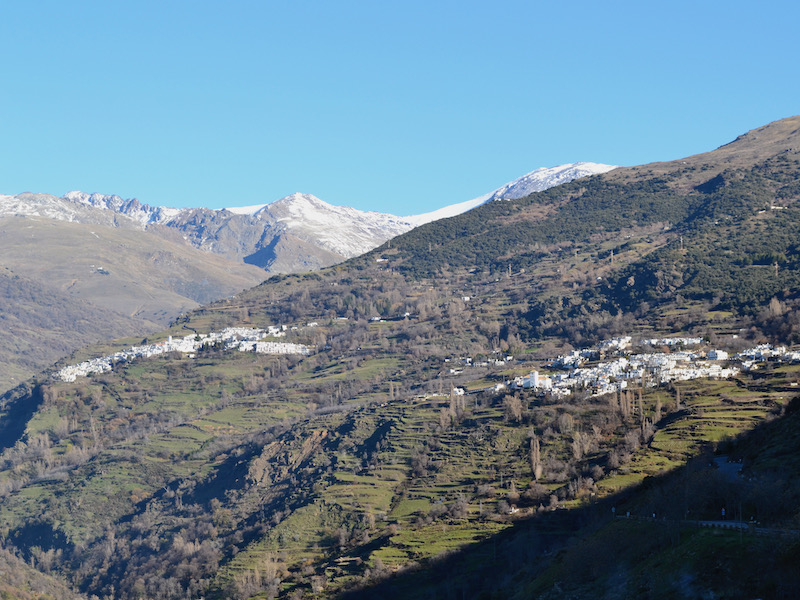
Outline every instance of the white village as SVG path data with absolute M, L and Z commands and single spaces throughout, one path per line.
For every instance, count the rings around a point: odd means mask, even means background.
M 285 336 L 286 326 L 271 326 L 266 329 L 239 327 L 227 328 L 220 332 L 214 332 L 207 334 L 192 334 L 179 338 L 169 337 L 164 341 L 132 347 L 126 350 L 62 368 L 55 376 L 65 382 L 73 382 L 80 376 L 87 376 L 93 373 L 109 372 L 115 364 L 127 362 L 139 358 L 148 358 L 171 352 L 177 352 L 191 356 L 200 349 L 221 344 L 228 351 L 244 351 L 265 354 L 285 354 L 308 355 L 311 349 L 301 344 L 270 341 L 266 341 L 267 336 L 273 338 Z
M 554 360 L 550 366 L 563 372 L 546 375 L 533 370 L 527 377 L 518 377 L 508 384 L 513 389 L 529 388 L 552 396 L 565 397 L 578 390 L 588 390 L 594 397 L 623 390 L 633 386 L 654 387 L 673 381 L 682 381 L 704 378 L 724 379 L 736 376 L 741 370 L 747 371 L 757 369 L 761 363 L 768 361 L 780 363 L 800 363 L 800 352 L 787 350 L 784 346 L 774 347 L 768 344 L 760 345 L 731 356 L 725 351 L 711 348 L 703 350 L 689 351 L 683 348 L 703 344 L 703 338 L 670 338 L 641 340 L 640 346 L 663 346 L 680 348 L 672 352 L 654 352 L 630 354 L 625 352 L 632 347 L 632 339 L 629 335 L 602 342 L 590 348 L 569 353 Z M 591 362 L 610 355 L 614 360 L 598 362 L 592 366 L 584 366 Z
M 740 372 L 756 369 L 764 362 L 800 363 L 800 351 L 788 351 L 784 346 L 759 345 L 731 356 L 727 351 L 711 348 L 688 350 L 704 344 L 703 338 L 687 337 L 638 340 L 637 347 L 665 347 L 675 349 L 668 352 L 630 352 L 634 344 L 631 336 L 622 336 L 558 357 L 548 365 L 556 372 L 547 374 L 534 370 L 526 376 L 519 376 L 495 387 L 517 389 L 528 389 L 555 397 L 567 397 L 578 391 L 588 391 L 593 397 L 613 393 L 634 387 L 654 387 L 671 382 L 705 378 L 724 379 L 734 377 Z M 126 350 L 62 368 L 54 376 L 65 382 L 73 382 L 79 377 L 111 371 L 114 365 L 140 358 L 148 358 L 171 352 L 178 352 L 193 357 L 196 352 L 204 347 L 222 345 L 225 350 L 271 354 L 310 355 L 310 347 L 300 344 L 264 340 L 284 336 L 289 328 L 284 325 L 262 329 L 243 327 L 229 327 L 220 332 L 187 335 L 181 338 L 169 337 L 164 341 L 132 347 Z M 497 361 L 501 366 L 507 361 Z

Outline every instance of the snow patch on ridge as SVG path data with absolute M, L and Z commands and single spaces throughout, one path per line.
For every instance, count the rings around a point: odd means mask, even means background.
M 241 215 L 254 215 L 262 209 L 268 205 L 266 204 L 260 204 L 256 205 L 234 207 L 227 207 L 219 210 L 225 210 L 234 214 Z
M 81 221 L 79 209 L 71 203 L 60 198 L 46 194 L 23 193 L 15 196 L 5 195 L 0 196 L 0 215 L 7 216 L 39 217 L 69 222 L 77 222 Z
M 485 203 L 493 198 L 491 193 L 471 200 L 447 206 L 431 212 L 418 215 L 403 217 L 404 220 L 415 227 L 430 222 L 459 215 Z
M 271 203 L 254 214 L 258 217 L 270 218 L 282 224 L 294 234 L 313 238 L 323 248 L 347 257 L 357 256 L 366 252 L 387 240 L 411 229 L 412 225 L 403 219 L 390 214 L 368 211 L 361 211 L 353 208 L 333 206 L 312 195 L 296 193 Z
M 490 199 L 516 199 L 560 185 L 584 177 L 604 173 L 617 168 L 617 166 L 588 162 L 581 162 L 546 168 L 539 168 L 499 188 L 492 193 Z
M 582 177 L 604 173 L 617 168 L 617 166 L 588 162 L 578 162 L 552 167 L 539 168 L 488 193 L 468 201 L 452 205 L 427 213 L 405 217 L 406 221 L 416 226 L 437 220 L 458 215 L 490 201 L 516 199 L 563 184 Z

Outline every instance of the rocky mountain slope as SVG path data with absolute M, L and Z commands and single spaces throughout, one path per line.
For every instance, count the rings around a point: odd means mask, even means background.
M 460 216 L 420 226 L 361 256 L 316 272 L 273 276 L 255 288 L 192 312 L 151 339 L 160 344 L 234 327 L 280 326 L 267 341 L 311 347 L 310 355 L 266 352 L 225 342 L 117 362 L 111 370 L 66 381 L 45 373 L 0 398 L 0 538 L 29 564 L 52 549 L 52 567 L 85 593 L 123 598 L 384 597 L 564 597 L 712 597 L 743 588 L 754 598 L 797 588 L 796 544 L 776 536 L 765 550 L 743 530 L 719 543 L 686 520 L 714 520 L 722 505 L 750 514 L 767 530 L 800 529 L 794 451 L 787 434 L 761 436 L 761 443 L 728 447 L 748 477 L 714 476 L 711 458 L 691 459 L 765 423 L 793 430 L 800 365 L 764 344 L 800 344 L 800 156 L 791 133 L 800 127 L 800 117 L 768 126 L 694 162 L 619 170 L 512 200 L 488 202 Z M 734 368 L 718 378 L 676 378 L 661 384 L 661 368 L 708 359 L 726 350 Z M 609 374 L 610 392 L 562 367 L 572 360 Z M 83 351 L 71 363 L 109 355 L 131 344 L 122 341 Z M 567 395 L 537 383 L 550 380 L 586 380 Z M 608 365 L 632 364 L 648 354 L 654 363 L 631 376 Z M 780 563 L 761 579 L 759 555 Z M 641 556 L 656 556 L 641 568 Z

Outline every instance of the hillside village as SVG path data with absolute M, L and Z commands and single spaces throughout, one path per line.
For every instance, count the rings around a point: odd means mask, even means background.
M 220 332 L 214 332 L 207 334 L 192 334 L 176 339 L 171 336 L 165 341 L 131 347 L 132 348 L 63 368 L 56 373 L 56 377 L 65 382 L 73 382 L 80 376 L 87 376 L 93 373 L 109 372 L 115 364 L 139 358 L 147 358 L 171 352 L 176 352 L 191 355 L 204 347 L 222 344 L 226 350 L 246 351 L 267 354 L 288 354 L 307 355 L 311 352 L 306 345 L 292 343 L 265 341 L 265 337 L 283 337 L 288 329 L 284 326 L 271 326 L 267 330 L 242 327 L 229 327 Z
M 627 353 L 632 346 L 632 339 L 629 335 L 618 338 L 604 341 L 592 347 L 560 356 L 553 361 L 550 366 L 567 372 L 545 375 L 533 370 L 527 377 L 518 377 L 509 383 L 512 389 L 530 388 L 552 396 L 565 397 L 579 390 L 587 390 L 595 397 L 624 390 L 635 385 L 654 387 L 674 381 L 685 381 L 704 378 L 724 379 L 736 376 L 740 371 L 756 369 L 762 362 L 800 363 L 800 351 L 788 351 L 784 346 L 776 347 L 766 344 L 757 346 L 730 357 L 727 351 L 710 348 L 693 351 L 683 350 L 687 346 L 697 346 L 703 343 L 702 338 L 674 338 L 643 340 L 641 346 L 680 346 L 679 350 L 673 352 Z M 614 360 L 598 362 L 591 366 L 583 366 L 608 355 L 615 356 Z
M 726 351 L 713 348 L 686 350 L 703 344 L 703 338 L 679 338 L 645 339 L 638 342 L 637 347 L 676 347 L 676 351 L 632 353 L 633 343 L 631 336 L 623 336 L 601 342 L 591 347 L 557 357 L 549 366 L 559 372 L 547 374 L 534 370 L 526 376 L 519 376 L 495 387 L 517 389 L 529 389 L 554 397 L 567 397 L 578 391 L 587 391 L 593 396 L 615 393 L 634 386 L 654 387 L 671 382 L 705 378 L 726 379 L 756 368 L 763 362 L 800 363 L 800 351 L 789 351 L 783 346 L 759 345 L 732 356 Z M 166 341 L 136 346 L 126 350 L 62 368 L 54 375 L 63 382 L 74 382 L 77 378 L 110 371 L 114 365 L 140 358 L 148 358 L 176 351 L 193 357 L 203 347 L 222 345 L 225 350 L 271 354 L 310 355 L 311 349 L 303 344 L 269 341 L 264 339 L 284 337 L 289 327 L 282 325 L 261 329 L 245 327 L 231 327 L 207 334 L 192 334 L 179 338 L 168 337 Z

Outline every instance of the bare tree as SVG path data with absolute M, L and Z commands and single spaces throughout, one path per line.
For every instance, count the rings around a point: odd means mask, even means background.
M 523 407 L 520 398 L 516 395 L 506 395 L 503 400 L 503 404 L 505 413 L 505 419 L 513 421 L 520 421 L 522 417 Z
M 538 481 L 542 475 L 542 468 L 540 452 L 540 442 L 538 437 L 534 434 L 530 440 L 530 459 L 531 467 L 534 479 Z

